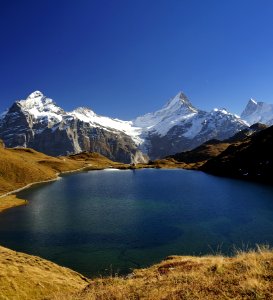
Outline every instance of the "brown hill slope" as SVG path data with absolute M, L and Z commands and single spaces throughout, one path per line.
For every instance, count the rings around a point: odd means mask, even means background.
M 206 142 L 193 150 L 174 154 L 165 158 L 165 160 L 170 161 L 175 161 L 180 163 L 183 168 L 192 169 L 199 169 L 207 161 L 219 155 L 224 151 L 231 145 L 240 143 L 246 140 L 251 136 L 255 135 L 259 132 L 267 128 L 267 126 L 259 123 L 255 123 L 250 127 L 243 130 L 237 133 L 233 136 L 228 139 L 221 141 L 214 139 Z
M 0 299 L 26 300 L 43 299 L 49 299 L 53 297 L 53 295 L 59 292 L 65 293 L 70 292 L 68 293 L 80 291 L 85 288 L 89 281 L 89 280 L 80 274 L 73 271 L 67 268 L 62 267 L 41 258 L 10 250 L 0 246 Z
M 56 178 L 58 172 L 60 172 L 78 169 L 84 166 L 82 162 L 66 160 L 59 158 L 51 157 L 31 149 L 26 148 L 2 149 L 0 151 L 0 194 L 17 189 L 34 182 L 48 180 Z
M 194 149 L 193 150 L 175 154 L 175 155 L 170 156 L 167 158 L 172 158 L 179 162 L 192 163 L 203 162 L 208 160 L 209 159 L 218 155 L 226 149 L 230 144 L 229 142 L 222 142 L 218 140 L 211 140 Z
M 272 126 L 252 136 L 240 143 L 231 145 L 223 152 L 218 156 L 209 160 L 209 161 L 200 168 L 201 170 L 218 175 L 235 177 L 264 182 L 273 184 L 273 126 Z
M 0 211 L 13 206 L 24 204 L 25 200 L 19 200 L 13 195 L 6 197 L 2 197 L 10 192 L 24 187 L 37 182 L 40 182 L 57 179 L 59 173 L 63 173 L 83 169 L 83 168 L 90 169 L 98 169 L 116 166 L 120 166 L 121 164 L 113 162 L 99 154 L 93 153 L 84 153 L 75 155 L 72 157 L 52 157 L 28 148 L 12 148 L 14 149 L 4 148 L 2 144 L 0 147 Z
M 186 299 L 190 300 L 195 299 L 199 300 L 246 299 L 273 299 L 273 286 L 272 282 L 273 266 L 273 255 L 272 251 L 263 250 L 258 252 L 241 253 L 235 257 L 231 258 L 220 256 L 195 257 L 187 256 L 171 256 L 162 262 L 147 269 L 135 270 L 133 274 L 127 278 L 118 278 L 98 279 L 93 281 L 79 294 L 64 298 L 71 300 L 120 299 L 147 299 L 151 300 L 162 299 Z M 63 299 L 59 296 L 58 300 Z
M 0 299 L 26 300 L 24 299 L 39 300 L 44 299 L 65 300 L 122 299 L 148 299 L 152 300 L 163 299 L 194 299 L 201 300 L 218 299 L 273 299 L 273 286 L 272 282 L 273 270 L 273 251 L 266 249 L 259 249 L 245 253 L 239 253 L 234 257 L 212 256 L 195 257 L 191 256 L 171 256 L 160 263 L 145 269 L 134 270 L 134 272 L 126 277 L 118 277 L 100 278 L 89 281 L 84 277 L 77 273 L 40 258 L 13 251 L 0 247 Z

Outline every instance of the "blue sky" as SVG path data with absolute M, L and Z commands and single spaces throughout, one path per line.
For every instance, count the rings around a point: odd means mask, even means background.
M 79 106 L 87 106 L 100 114 L 127 119 L 158 109 L 171 97 L 181 90 L 185 92 L 195 106 L 207 110 L 217 107 L 224 107 L 233 112 L 240 113 L 250 96 L 261 101 L 273 103 L 273 1 L 269 0 L 112 0 L 54 0 L 23 0 L 0 0 L 0 111 L 11 105 L 14 100 L 24 98 L 34 90 L 40 90 L 53 99 L 67 111 Z

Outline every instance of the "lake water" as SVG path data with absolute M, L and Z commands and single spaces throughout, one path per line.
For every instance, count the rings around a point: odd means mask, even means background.
M 189 254 L 224 253 L 231 254 L 235 247 L 245 249 L 253 246 L 257 243 L 273 245 L 273 187 L 231 179 L 216 177 L 195 171 L 146 169 L 134 171 L 130 170 L 93 171 L 64 176 L 60 180 L 21 192 L 20 196 L 29 200 L 29 204 L 6 211 L 0 215 L 0 244 L 12 249 L 41 256 L 89 276 L 129 273 L 132 268 L 148 266 L 172 254 L 182 255 Z

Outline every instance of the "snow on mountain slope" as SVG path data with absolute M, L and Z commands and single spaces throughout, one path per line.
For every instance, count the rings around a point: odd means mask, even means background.
M 241 118 L 247 121 L 249 125 L 251 125 L 257 123 L 261 123 L 269 125 L 273 125 L 273 104 L 268 104 L 264 102 L 257 102 L 253 99 L 250 99 L 246 107 L 242 113 Z
M 156 134 L 160 136 L 165 136 L 171 128 L 178 126 L 182 126 L 186 128 L 182 135 L 187 138 L 192 139 L 200 133 L 204 127 L 208 127 L 212 130 L 220 130 L 224 131 L 228 128 L 224 128 L 221 123 L 225 122 L 236 123 L 240 126 L 247 126 L 246 122 L 242 120 L 237 116 L 224 109 L 215 109 L 210 112 L 201 111 L 193 106 L 183 92 L 179 92 L 175 97 L 168 101 L 166 105 L 161 109 L 153 113 L 149 113 L 133 120 L 133 125 L 138 126 L 143 129 L 143 133 Z
M 0 120 L 1 122 L 2 118 L 3 120 L 6 115 L 8 111 L 7 109 L 6 111 L 5 111 L 1 113 L 0 114 Z
M 50 99 L 45 96 L 39 91 L 35 91 L 24 100 L 16 101 L 7 112 L 0 117 L 0 137 L 11 147 L 20 146 L 31 147 L 51 155 L 58 155 L 83 151 L 96 151 L 110 158 L 128 162 L 130 158 L 134 159 L 143 156 L 139 150 L 148 155 L 153 159 L 183 151 L 189 150 L 212 138 L 223 139 L 227 138 L 247 127 L 247 124 L 235 115 L 223 110 L 216 109 L 210 112 L 203 111 L 194 107 L 185 95 L 181 92 L 171 99 L 160 109 L 154 112 L 143 115 L 131 121 L 125 121 L 98 115 L 89 108 L 80 107 L 70 112 L 66 112 Z
M 223 116 L 233 122 L 232 117 L 234 121 L 243 122 L 238 118 L 224 110 L 215 109 L 213 112 L 209 113 L 199 110 L 191 104 L 186 95 L 181 92 L 171 99 L 160 109 L 152 113 L 149 113 L 139 117 L 132 121 L 125 121 L 98 115 L 89 108 L 80 107 L 70 112 L 66 112 L 54 103 L 52 99 L 46 97 L 39 91 L 35 91 L 26 98 L 28 99 L 18 101 L 23 111 L 33 116 L 36 123 L 41 119 L 47 119 L 52 127 L 62 121 L 73 118 L 89 124 L 94 127 L 98 127 L 108 131 L 122 132 L 132 138 L 134 142 L 138 145 L 145 143 L 145 136 L 153 134 L 157 134 L 164 137 L 172 127 L 179 126 L 184 126 L 186 129 L 182 136 L 192 139 L 202 130 L 203 126 L 209 123 L 210 127 L 214 127 L 215 118 L 216 114 L 220 120 Z
M 199 112 L 198 110 L 192 106 L 187 97 L 180 91 L 175 97 L 169 100 L 163 108 L 155 112 L 146 114 L 143 116 L 138 117 L 133 121 L 133 125 L 142 128 L 144 132 L 153 132 L 157 133 L 162 136 L 166 134 L 172 127 L 187 119 L 192 117 Z
M 62 117 L 67 114 L 66 113 L 63 109 L 59 107 L 54 103 L 52 99 L 48 98 L 45 96 L 39 91 L 35 91 L 28 96 L 27 99 L 18 101 L 19 104 L 22 108 L 22 110 L 30 114 L 35 118 L 33 119 L 37 121 L 40 119 L 46 118 L 50 121 L 54 123 L 54 124 L 59 122 L 62 121 Z
M 53 156 L 64 155 L 86 151 L 98 152 L 103 155 L 113 160 L 127 163 L 134 162 L 143 162 L 147 161 L 147 157 L 138 149 L 137 145 L 142 142 L 137 131 L 139 129 L 132 127 L 130 122 L 99 116 L 89 109 L 79 108 L 72 112 L 68 113 L 54 103 L 52 99 L 48 98 L 38 91 L 35 91 L 24 100 L 16 101 L 0 119 L 0 139 L 2 139 L 7 147 L 29 147 Z
M 203 131 L 204 133 L 204 128 L 208 133 L 209 131 L 211 136 L 215 135 L 216 136 L 212 138 L 218 138 L 216 139 L 222 140 L 227 138 L 233 135 L 241 130 L 246 128 L 249 127 L 247 123 L 238 116 L 229 112 L 225 109 L 220 109 L 214 108 L 211 112 L 206 114 L 204 122 L 204 126 Z
M 95 127 L 101 127 L 107 130 L 113 131 L 113 130 L 122 132 L 131 137 L 136 144 L 139 145 L 143 143 L 143 139 L 139 137 L 142 131 L 143 130 L 139 127 L 133 126 L 132 121 L 125 121 L 117 119 L 113 119 L 108 117 L 102 116 L 96 114 L 91 110 L 87 108 L 80 107 L 69 113 L 68 114 L 75 117 L 80 120 L 89 124 Z
M 203 111 L 198 109 L 193 106 L 184 94 L 180 92 L 173 98 L 161 109 L 155 112 L 144 115 L 133 120 L 133 125 L 138 126 L 143 129 L 141 137 L 144 139 L 144 143 L 140 146 L 142 151 L 148 154 L 151 159 L 155 159 L 167 155 L 190 150 L 196 147 L 210 139 L 225 139 L 248 127 L 248 124 L 237 116 L 223 109 L 215 109 L 210 112 Z
M 71 112 L 65 112 L 63 109 L 56 105 L 52 99 L 46 97 L 39 91 L 35 91 L 28 96 L 26 100 L 22 100 L 18 101 L 19 105 L 21 106 L 23 111 L 33 116 L 35 123 L 42 119 L 46 119 L 51 124 L 52 130 L 56 130 L 57 126 L 53 126 L 62 121 L 66 122 L 65 121 L 72 118 L 77 119 L 84 122 L 89 124 L 94 127 L 99 127 L 104 129 L 108 131 L 119 131 L 124 133 L 132 138 L 134 142 L 138 145 L 143 143 L 143 139 L 139 137 L 141 133 L 141 128 L 133 126 L 131 121 L 123 121 L 118 119 L 114 119 L 107 117 L 98 115 L 89 108 L 80 107 L 76 109 Z

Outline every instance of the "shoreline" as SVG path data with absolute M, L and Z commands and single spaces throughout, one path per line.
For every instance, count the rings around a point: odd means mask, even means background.
M 27 200 L 25 199 L 18 198 L 16 194 L 24 190 L 40 184 L 53 182 L 61 179 L 61 176 L 67 174 L 85 171 L 106 170 L 112 171 L 125 170 L 134 170 L 146 168 L 153 168 L 158 169 L 156 168 L 165 169 L 184 169 L 180 167 L 173 168 L 175 167 L 171 167 L 163 166 L 157 167 L 153 165 L 147 165 L 145 166 L 141 165 L 135 168 L 131 166 L 126 166 L 118 167 L 120 166 L 111 167 L 107 166 L 103 167 L 97 167 L 89 163 L 82 167 L 77 169 L 60 172 L 55 173 L 55 177 L 47 180 L 37 181 L 28 184 L 24 186 L 14 190 L 5 193 L 1 195 L 0 196 L 0 201 L 2 204 L 2 209 L 0 204 L 0 214 L 4 211 L 11 208 L 27 204 Z M 12 201 L 11 202 L 10 196 L 14 196 Z
M 243 251 L 238 250 L 232 257 L 217 253 L 209 255 L 170 255 L 144 268 L 135 268 L 128 276 L 122 276 L 118 274 L 108 276 L 86 277 L 77 271 L 60 265 L 36 255 L 32 255 L 0 246 L 0 282 L 1 286 L 0 299 L 13 299 L 14 294 L 19 299 L 54 299 L 59 300 L 68 299 L 73 300 L 108 299 L 172 299 L 196 299 L 208 299 L 212 300 L 223 299 L 257 299 L 256 295 L 260 295 L 259 299 L 272 299 L 273 294 L 272 283 L 272 274 L 273 252 L 272 248 L 257 245 L 254 249 Z
M 26 185 L 22 187 L 5 193 L 1 195 L 0 196 L 0 200 L 2 205 L 0 205 L 0 214 L 8 209 L 19 206 L 24 205 L 28 203 L 26 199 L 24 199 L 18 198 L 16 194 L 19 192 L 32 187 L 35 185 L 53 182 L 61 179 L 61 175 L 66 174 L 80 172 L 85 170 L 89 170 L 87 169 L 93 165 L 89 164 L 81 168 L 56 173 L 55 175 L 56 177 L 46 180 L 33 182 Z M 11 200 L 11 196 L 14 196 L 13 200 Z

